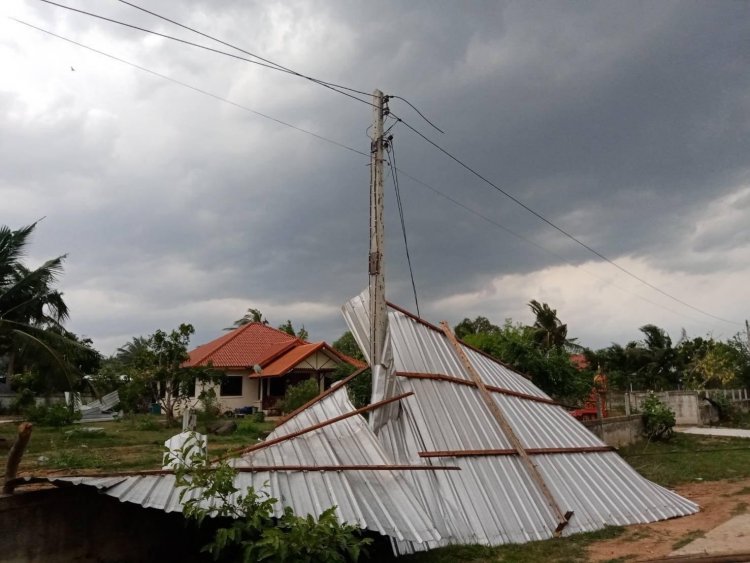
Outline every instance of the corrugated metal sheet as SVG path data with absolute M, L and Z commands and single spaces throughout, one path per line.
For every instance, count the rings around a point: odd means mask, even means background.
M 239 472 L 235 485 L 242 490 L 251 486 L 260 491 L 265 491 L 280 501 L 276 506 L 276 516 L 280 515 L 283 506 L 290 506 L 300 515 L 317 515 L 335 505 L 340 520 L 388 535 L 396 540 L 413 542 L 438 541 L 440 536 L 428 515 L 412 491 L 407 475 L 409 471 L 397 470 L 285 471 Z M 392 465 L 393 461 L 376 438 L 361 415 L 356 415 L 289 440 L 251 452 L 229 461 L 235 467 L 273 466 Z M 174 475 L 133 475 L 125 477 L 60 477 L 51 480 L 95 487 L 115 499 L 169 512 L 182 510 Z M 268 439 L 280 437 L 355 410 L 348 398 L 346 389 L 341 388 L 276 428 Z
M 383 373 L 375 374 L 373 398 L 380 399 L 407 393 L 414 394 L 372 412 L 369 425 L 359 414 L 319 427 L 315 426 L 355 410 L 344 388 L 335 389 L 279 426 L 268 439 L 276 439 L 308 429 L 295 437 L 256 449 L 231 462 L 237 467 L 402 465 L 415 466 L 458 466 L 461 471 L 357 470 L 282 470 L 238 473 L 237 486 L 264 490 L 282 502 L 276 507 L 291 506 L 299 514 L 316 514 L 335 505 L 340 519 L 391 536 L 396 552 L 410 552 L 452 543 L 504 544 L 551 538 L 560 520 L 550 503 L 573 515 L 562 534 L 596 530 L 605 526 L 648 522 L 695 513 L 697 505 L 643 478 L 613 452 L 601 451 L 533 454 L 533 468 L 516 455 L 481 455 L 450 457 L 420 457 L 420 453 L 467 450 L 512 450 L 513 444 L 491 413 L 471 375 L 441 330 L 398 309 L 389 310 L 389 353 Z M 492 391 L 491 397 L 524 449 L 601 448 L 606 445 L 522 375 L 466 346 L 462 348 L 484 384 L 507 392 Z M 173 475 L 134 475 L 123 477 L 55 477 L 50 480 L 92 486 L 117 499 L 167 511 L 182 510 Z M 361 294 L 344 307 L 344 316 L 365 355 L 369 350 L 367 294 Z M 551 493 L 551 502 L 534 476 L 537 472 Z M 431 373 L 444 379 L 428 378 Z
M 472 543 L 491 544 L 515 543 L 552 537 L 557 524 L 556 516 L 519 456 L 487 456 L 451 458 L 463 471 L 428 474 L 411 474 L 409 478 L 444 539 L 426 544 L 430 547 L 451 543 Z M 699 506 L 643 478 L 614 452 L 533 455 L 533 460 L 561 511 L 574 511 L 564 535 L 616 525 L 648 522 L 695 513 Z M 397 463 L 418 463 L 420 451 L 509 449 L 513 447 L 481 399 L 479 388 L 442 380 L 390 376 L 395 378 L 395 393 L 414 392 L 414 396 L 402 403 L 400 416 L 390 418 L 376 434 Z M 525 448 L 579 448 L 606 445 L 559 406 L 493 392 L 492 396 Z M 468 381 L 471 377 L 441 330 L 395 309 L 389 309 L 389 325 L 394 371 L 444 375 Z M 523 376 L 463 344 L 463 350 L 485 384 L 543 399 L 550 398 Z M 363 293 L 342 308 L 349 327 L 365 354 L 369 347 L 368 295 Z M 399 551 L 407 552 L 426 548 L 412 542 L 395 542 Z M 446 458 L 429 458 L 442 463 Z

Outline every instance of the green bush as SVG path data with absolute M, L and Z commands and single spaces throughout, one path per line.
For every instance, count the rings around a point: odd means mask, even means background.
M 237 421 L 237 429 L 234 433 L 253 436 L 259 436 L 261 432 L 256 425 L 256 423 L 250 419 L 246 418 L 247 419 L 241 419 Z
M 179 466 L 176 471 L 176 485 L 179 489 L 184 516 L 200 525 L 208 516 L 220 523 L 213 535 L 213 540 L 201 550 L 211 553 L 215 561 L 262 561 L 266 563 L 286 563 L 300 561 L 311 563 L 356 563 L 365 547 L 373 541 L 364 537 L 356 526 L 339 522 L 334 507 L 327 509 L 316 518 L 311 515 L 304 517 L 296 515 L 291 508 L 285 507 L 280 518 L 274 518 L 274 507 L 278 501 L 264 492 L 258 492 L 250 486 L 244 491 L 235 486 L 237 472 L 225 462 L 211 467 L 197 459 L 197 463 L 191 467 Z
M 9 410 L 15 414 L 22 413 L 35 405 L 35 394 L 31 389 L 23 388 L 18 392 L 11 405 Z
M 653 393 L 650 393 L 643 402 L 641 407 L 644 427 L 644 434 L 650 440 L 667 440 L 671 437 L 676 421 L 674 412 Z
M 714 404 L 717 408 L 719 416 L 719 420 L 722 422 L 734 422 L 737 417 L 737 413 L 734 406 L 726 396 L 717 394 L 716 396 L 711 398 L 710 402 Z
M 64 404 L 54 404 L 48 406 L 44 405 L 27 407 L 25 415 L 28 420 L 41 426 L 60 427 L 70 425 L 76 420 L 80 419 L 80 414 L 74 412 Z
M 148 414 L 137 417 L 135 420 L 135 429 L 144 432 L 152 432 L 157 430 L 161 430 L 163 426 L 157 416 L 151 414 Z
M 265 420 L 265 415 L 261 410 L 250 415 L 249 420 L 255 423 L 263 423 Z
M 281 403 L 281 408 L 284 413 L 288 413 L 293 411 L 302 406 L 319 394 L 319 386 L 317 381 L 311 378 L 303 381 L 295 385 L 288 387 L 283 400 Z

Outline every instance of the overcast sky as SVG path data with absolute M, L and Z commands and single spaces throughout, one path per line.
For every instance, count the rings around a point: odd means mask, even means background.
M 529 300 L 547 301 L 584 345 L 598 347 L 639 338 L 638 327 L 650 322 L 666 328 L 676 341 L 684 327 L 690 335 L 732 336 L 750 312 L 750 2 L 510 2 L 192 1 L 151 1 L 147 8 L 303 73 L 368 92 L 376 88 L 408 99 L 446 132 L 440 135 L 399 99 L 390 101 L 393 111 L 499 186 L 617 264 L 696 310 L 644 285 L 583 249 L 439 153 L 401 124 L 392 129 L 411 255 L 422 315 L 433 322 L 483 315 L 500 324 L 505 318 L 530 323 Z M 312 339 L 335 340 L 345 329 L 339 306 L 367 286 L 368 175 L 367 158 L 253 113 L 258 112 L 367 153 L 371 107 L 298 78 L 35 1 L 4 0 L 0 10 L 0 223 L 16 228 L 41 218 L 27 258 L 31 266 L 63 253 L 69 254 L 60 284 L 72 313 L 68 328 L 91 339 L 107 355 L 132 337 L 190 322 L 196 327 L 195 344 L 211 340 L 249 307 L 259 308 L 275 326 L 288 319 L 307 328 Z M 415 309 L 391 178 L 386 177 L 387 291 L 390 300 Z M 113 0 L 61 0 L 72 6 L 223 50 L 232 50 Z M 9 15 L 233 102 L 237 107 L 12 21 Z

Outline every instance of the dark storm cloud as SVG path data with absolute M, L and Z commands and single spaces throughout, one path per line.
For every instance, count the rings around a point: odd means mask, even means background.
M 454 3 L 206 2 L 156 2 L 148 7 L 314 75 L 369 91 L 375 87 L 407 97 L 448 133 L 440 136 L 403 103 L 392 99 L 392 110 L 553 221 L 612 258 L 627 256 L 676 272 L 699 274 L 739 267 L 734 250 L 746 248 L 747 197 L 731 196 L 748 183 L 750 15 L 744 3 L 478 3 L 468 7 Z M 7 49 L 24 53 L 43 90 L 53 92 L 45 106 L 19 119 L 35 84 L 0 91 L 3 153 L 9 161 L 0 174 L 0 193 L 24 195 L 2 221 L 15 226 L 48 214 L 35 242 L 35 257 L 70 252 L 65 288 L 81 291 L 79 331 L 107 339 L 142 333 L 175 321 L 192 320 L 204 341 L 255 302 L 313 324 L 313 336 L 332 339 L 344 329 L 335 312 L 284 309 L 295 303 L 337 304 L 366 285 L 368 167 L 365 159 L 155 77 L 41 37 L 20 32 Z M 502 274 L 529 275 L 556 264 L 587 262 L 590 255 L 448 160 L 400 125 L 393 129 L 399 167 L 496 222 L 548 248 L 554 255 L 525 243 L 402 176 L 401 184 L 415 274 L 423 305 L 464 292 L 485 290 Z M 254 66 L 32 3 L 26 15 L 57 31 L 232 100 L 367 152 L 370 108 L 310 84 Z M 391 186 L 387 186 L 390 298 L 411 305 L 411 291 Z M 75 5 L 151 28 L 210 43 L 116 2 L 107 7 L 92 1 Z M 66 66 L 49 79 L 50 51 L 58 48 L 80 66 L 73 80 Z M 121 301 L 114 328 L 96 299 Z M 717 224 L 704 218 L 707 208 L 727 219 Z M 239 306 L 231 315 L 212 299 Z

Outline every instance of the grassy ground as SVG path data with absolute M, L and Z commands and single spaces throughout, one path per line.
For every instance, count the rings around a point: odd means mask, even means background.
M 100 422 L 84 425 L 73 425 L 61 428 L 48 428 L 35 425 L 30 443 L 21 465 L 21 471 L 40 474 L 55 470 L 69 471 L 84 470 L 117 471 L 161 468 L 165 440 L 179 432 L 179 428 L 166 428 L 163 417 L 152 415 L 138 415 L 112 422 Z M 238 431 L 228 436 L 209 436 L 208 442 L 210 455 L 220 455 L 231 449 L 253 444 L 273 429 L 274 422 L 255 423 L 240 419 Z M 16 424 L 0 424 L 0 436 L 12 442 L 15 438 Z M 105 429 L 100 433 L 91 433 L 81 430 L 87 426 Z
M 620 450 L 620 455 L 646 478 L 668 487 L 689 482 L 750 478 L 750 439 L 709 437 L 676 433 L 669 442 L 641 442 Z M 529 563 L 543 561 L 547 563 L 574 563 L 588 561 L 585 548 L 595 542 L 616 537 L 625 532 L 623 527 L 610 527 L 596 532 L 573 535 L 565 538 L 492 548 L 481 546 L 453 546 L 399 559 L 405 563 L 459 563 L 470 562 L 483 563 L 496 562 Z M 701 532 L 697 531 L 685 536 L 674 550 L 699 536 Z M 623 561 L 615 559 L 610 562 Z
M 684 434 L 675 434 L 669 442 L 641 442 L 620 450 L 619 454 L 640 473 L 649 479 L 667 487 L 671 487 L 681 483 L 704 480 L 711 481 L 726 479 L 738 479 L 750 477 L 750 439 L 713 437 Z
M 36 473 L 55 471 L 97 470 L 110 471 L 157 468 L 161 466 L 164 441 L 179 430 L 164 427 L 163 417 L 141 415 L 114 422 L 90 424 L 105 429 L 100 435 L 80 432 L 81 424 L 58 429 L 36 426 L 21 470 Z M 638 443 L 619 452 L 633 467 L 650 480 L 669 487 L 688 482 L 750 478 L 750 439 L 724 438 L 677 434 L 668 442 Z M 554 563 L 587 561 L 585 548 L 595 542 L 620 536 L 624 528 L 612 527 L 593 533 L 579 534 L 565 538 L 492 548 L 481 546 L 453 546 L 399 559 L 405 563 L 446 562 L 508 562 L 519 563 L 543 561 Z M 273 422 L 255 423 L 243 419 L 237 432 L 229 436 L 209 436 L 209 448 L 213 456 L 238 447 L 253 444 L 273 428 Z M 16 424 L 1 424 L 0 436 L 14 440 Z
M 487 563 L 491 562 L 518 563 L 576 563 L 588 561 L 586 553 L 586 547 L 596 541 L 614 538 L 625 532 L 623 527 L 609 527 L 595 532 L 578 534 L 563 538 L 532 542 L 524 544 L 495 547 L 476 546 L 452 546 L 401 558 L 397 561 L 405 563 L 445 563 L 468 562 Z

